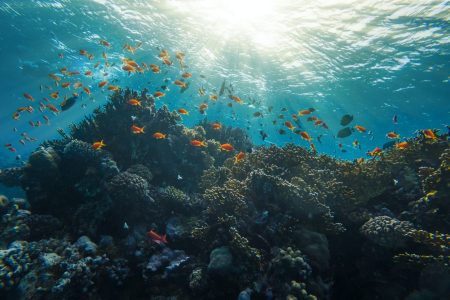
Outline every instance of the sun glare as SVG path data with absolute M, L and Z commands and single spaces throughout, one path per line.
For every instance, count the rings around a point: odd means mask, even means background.
M 227 40 L 231 39 L 236 36 L 243 37 L 259 45 L 268 46 L 275 41 L 275 34 L 278 25 L 274 23 L 277 6 L 282 1 L 270 0 L 173 0 L 169 2 L 176 11 L 182 14 L 196 19 L 212 32 Z

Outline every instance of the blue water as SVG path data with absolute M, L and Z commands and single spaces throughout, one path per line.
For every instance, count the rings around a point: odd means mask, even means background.
M 329 130 L 315 126 L 300 116 L 301 128 L 311 135 L 318 152 L 348 159 L 366 156 L 366 152 L 389 141 L 385 135 L 393 130 L 405 138 L 415 136 L 417 130 L 428 128 L 448 129 L 450 108 L 450 1 L 352 1 L 192 1 L 100 1 L 76 0 L 54 1 L 23 1 L 1 0 L 0 5 L 0 56 L 2 61 L 0 71 L 1 127 L 0 167 L 17 165 L 44 140 L 58 137 L 57 128 L 67 130 L 68 125 L 80 120 L 106 101 L 110 92 L 99 89 L 96 85 L 105 78 L 115 85 L 139 90 L 147 88 L 151 94 L 165 84 L 169 89 L 165 98 L 157 100 L 158 106 L 165 104 L 172 110 L 184 107 L 192 113 L 182 121 L 187 126 L 193 126 L 206 116 L 197 111 L 202 102 L 208 102 L 207 119 L 242 128 L 260 145 L 294 143 L 309 147 L 308 143 L 284 126 L 285 121 L 292 121 L 291 115 L 311 107 L 315 109 L 314 115 L 327 123 Z M 39 102 L 55 90 L 60 90 L 60 98 L 51 102 L 58 106 L 65 94 L 69 95 L 75 91 L 55 87 L 49 73 L 61 74 L 58 70 L 63 67 L 83 73 L 88 69 L 94 72 L 92 79 L 82 75 L 62 79 L 73 83 L 78 79 L 92 89 L 92 97 L 83 94 L 73 108 L 56 115 L 48 111 L 39 112 Z M 140 63 L 161 65 L 162 73 L 128 74 L 121 69 L 123 57 L 130 57 Z M 367 128 L 370 133 L 355 132 L 344 140 L 334 137 L 342 127 L 338 124 L 345 113 L 355 117 L 352 125 L 358 124 Z M 218 91 L 224 79 L 234 87 L 234 93 L 243 99 L 244 104 L 233 103 L 231 108 L 227 106 L 231 101 L 224 95 L 216 103 L 207 100 L 209 95 Z M 182 95 L 173 83 L 185 71 L 192 72 L 189 89 Z M 163 48 L 168 50 L 174 62 L 172 67 L 163 66 L 157 55 Z M 19 120 L 13 120 L 12 115 L 16 108 L 29 105 L 34 107 L 34 113 L 22 112 Z M 181 70 L 175 58 L 175 51 L 185 52 L 186 69 Z M 101 55 L 103 51 L 115 66 L 94 68 L 94 64 L 104 61 Z M 121 48 L 126 43 L 132 45 L 143 44 L 133 55 Z M 81 48 L 96 56 L 92 61 L 78 53 Z M 23 133 L 38 140 L 20 143 Z M 99 44 L 102 38 L 113 45 L 109 49 Z M 2 145 L 10 142 L 17 151 L 13 153 Z M 36 100 L 31 102 L 23 97 L 24 92 L 31 94 Z M 361 144 L 361 150 L 351 146 L 356 138 Z M 29 122 L 42 121 L 41 127 L 32 127 Z M 205 87 L 206 95 L 201 97 L 197 90 Z M 42 115 L 50 117 L 50 124 L 46 125 Z M 261 112 L 263 117 L 253 117 L 254 112 Z M 260 130 L 269 136 L 261 140 Z M 398 118 L 397 125 L 391 120 L 395 114 Z M 284 129 L 286 134 L 280 135 L 279 129 Z M 321 143 L 316 140 L 322 134 Z M 282 113 L 285 119 L 277 118 Z

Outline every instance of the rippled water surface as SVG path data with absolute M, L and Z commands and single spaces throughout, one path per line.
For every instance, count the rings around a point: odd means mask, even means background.
M 329 130 L 314 125 L 302 116 L 296 127 L 310 133 L 319 152 L 323 152 L 349 159 L 364 156 L 366 152 L 389 141 L 385 136 L 387 132 L 394 131 L 405 137 L 413 136 L 417 129 L 432 128 L 447 130 L 450 108 L 449 86 L 450 66 L 450 1 L 360 1 L 230 0 L 125 1 L 115 0 L 18 1 L 4 0 L 0 2 L 0 49 L 2 64 L 0 71 L 1 126 L 0 133 L 3 144 L 12 143 L 17 150 L 16 154 L 2 148 L 2 165 L 14 164 L 17 153 L 24 156 L 37 146 L 39 141 L 58 136 L 57 130 L 79 120 L 105 101 L 109 93 L 97 89 L 97 83 L 104 77 L 122 87 L 147 88 L 152 92 L 159 89 L 167 78 L 171 82 L 181 75 L 181 69 L 176 65 L 167 68 L 160 74 L 129 75 L 121 70 L 119 59 L 130 56 L 138 62 L 159 63 L 158 54 L 161 49 L 185 52 L 187 70 L 193 74 L 190 87 L 183 95 L 170 82 L 167 96 L 158 105 L 167 104 L 172 110 L 183 106 L 195 113 L 210 93 L 217 93 L 224 79 L 244 101 L 243 105 L 227 106 L 229 99 L 221 99 L 216 103 L 210 103 L 206 118 L 243 128 L 260 144 L 294 142 L 309 147 L 308 143 L 285 127 L 284 123 L 300 110 L 314 107 L 314 114 L 328 125 Z M 51 92 L 44 87 L 53 85 L 48 73 L 57 73 L 61 67 L 82 71 L 94 69 L 94 78 L 84 79 L 84 84 L 92 86 L 93 96 L 84 98 L 71 109 L 58 115 L 47 114 L 50 118 L 50 126 L 31 127 L 28 121 L 45 123 L 37 103 Z M 339 121 L 344 114 L 354 115 L 354 122 L 369 129 L 363 134 L 356 132 L 344 139 L 334 137 L 341 128 Z M 17 108 L 29 104 L 34 106 L 36 112 L 22 115 L 16 122 L 10 117 Z M 93 68 L 105 50 L 110 62 L 118 64 L 109 67 Z M 205 116 L 194 113 L 183 122 L 191 127 Z M 121 48 L 126 43 L 132 45 L 143 44 L 134 55 Z M 18 143 L 23 132 L 37 138 L 37 142 Z M 96 56 L 89 61 L 78 53 L 81 48 Z M 25 92 L 34 95 L 35 103 L 29 103 L 23 96 Z M 102 38 L 113 46 L 107 49 L 99 44 Z M 361 143 L 361 149 L 351 146 L 355 138 Z M 199 96 L 197 90 L 204 87 L 207 96 Z M 391 122 L 394 115 L 398 116 L 398 125 Z M 268 135 L 265 140 L 260 139 L 262 131 Z M 255 112 L 261 112 L 263 117 L 254 117 Z M 286 134 L 280 134 L 280 129 L 286 130 Z

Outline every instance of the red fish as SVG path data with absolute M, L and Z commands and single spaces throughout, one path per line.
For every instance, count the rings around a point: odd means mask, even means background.
M 223 144 L 220 145 L 221 150 L 228 151 L 233 151 L 234 149 L 234 148 L 231 144 L 227 143 Z
M 145 133 L 144 128 L 145 127 L 139 127 L 135 125 L 133 125 L 132 124 L 131 129 L 134 134 L 141 134 Z
M 147 232 L 147 236 L 151 238 L 153 242 L 160 244 L 166 244 L 168 243 L 166 238 L 166 234 L 162 235 L 162 236 L 158 234 L 158 233 L 153 230 L 149 230 L 151 231 Z
M 108 84 L 108 81 L 104 80 L 106 81 L 101 81 L 98 85 L 99 88 L 103 88 L 104 86 Z
M 34 99 L 30 94 L 26 93 L 24 93 L 24 97 L 29 100 L 32 101 L 34 101 Z
M 373 150 L 368 152 L 367 154 L 370 156 L 377 156 L 381 155 L 382 151 L 382 149 L 378 147 L 377 147 Z

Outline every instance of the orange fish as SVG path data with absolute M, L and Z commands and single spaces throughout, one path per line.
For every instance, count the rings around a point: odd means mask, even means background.
M 92 76 L 92 71 L 89 70 L 85 72 L 84 75 L 87 76 Z
M 160 73 L 160 69 L 159 66 L 158 66 L 154 64 L 150 64 L 150 67 L 154 73 Z
M 87 95 L 91 95 L 91 91 L 90 90 L 88 87 L 84 87 L 83 89 Z
M 74 88 L 76 89 L 81 87 L 82 85 L 82 83 L 78 81 L 79 82 L 75 82 L 73 85 Z
M 183 60 L 185 56 L 186 55 L 182 52 L 176 52 L 176 58 L 179 60 Z
M 234 148 L 231 144 L 227 143 L 223 144 L 221 144 L 220 147 L 221 150 L 228 151 L 233 151 L 234 149 Z
M 316 153 L 317 153 L 317 151 L 315 145 L 312 143 L 310 143 L 310 147 L 313 152 Z
M 156 98 L 164 97 L 165 95 L 165 93 L 158 91 L 156 92 L 152 95 Z
M 100 141 L 94 142 L 92 145 L 92 146 L 95 150 L 99 150 L 107 145 L 103 143 L 105 142 L 102 140 Z
M 235 164 L 239 162 L 243 159 L 245 158 L 245 153 L 241 151 L 241 152 L 238 153 L 234 158 L 234 162 Z
M 163 63 L 170 66 L 171 64 L 172 66 L 172 61 L 169 59 L 165 58 L 164 60 L 163 58 Z
M 355 148 L 359 146 L 359 142 L 356 138 L 352 143 Z
M 217 101 L 218 97 L 217 95 L 211 95 L 210 94 L 209 99 L 213 101 Z
M 61 84 L 61 87 L 63 88 L 67 88 L 72 84 L 70 82 L 65 82 Z
M 307 109 L 308 110 L 302 110 L 298 112 L 298 115 L 302 116 L 306 115 L 311 114 L 311 110 Z
M 99 88 L 101 88 L 108 84 L 108 81 L 104 80 L 106 81 L 101 81 L 98 85 Z
M 74 92 L 71 94 L 75 97 L 78 97 L 80 95 L 78 93 Z
M 80 55 L 84 55 L 84 56 L 88 54 L 89 53 L 85 50 L 84 49 L 80 49 L 79 52 Z
M 134 134 L 141 134 L 145 133 L 144 128 L 145 127 L 139 127 L 135 125 L 133 125 L 132 124 L 131 129 Z
M 152 138 L 159 139 L 164 139 L 168 136 L 167 135 L 160 132 L 155 132 L 152 136 L 154 137 Z
M 382 149 L 378 147 L 377 146 L 374 150 L 370 151 L 367 153 L 368 155 L 373 157 L 376 156 L 381 155 L 382 151 Z
M 124 60 L 123 58 L 123 62 L 126 64 L 131 66 L 135 68 L 139 67 L 139 65 L 133 60 L 125 58 Z
M 129 72 L 136 72 L 136 69 L 132 66 L 128 65 L 124 65 L 123 67 L 122 65 L 122 69 Z
M 149 230 L 151 231 L 147 232 L 147 236 L 149 236 L 152 240 L 154 242 L 158 244 L 166 244 L 168 243 L 166 238 L 166 234 L 162 235 L 162 236 L 158 234 L 153 230 Z
M 199 105 L 199 110 L 201 113 L 205 113 L 203 112 L 208 108 L 208 104 L 207 103 L 203 103 Z
M 46 105 L 52 112 L 57 113 L 61 112 L 53 105 L 49 103 Z
M 189 115 L 189 113 L 186 109 L 182 108 L 180 108 L 179 110 L 178 108 L 178 113 L 186 115 Z
M 175 79 L 174 84 L 181 87 L 186 88 L 186 83 L 180 80 L 176 80 Z
M 295 129 L 295 125 L 294 127 L 291 122 L 287 121 L 285 122 L 285 126 L 289 129 L 293 131 Z
M 392 132 L 390 132 L 386 134 L 386 138 L 387 137 L 391 139 L 396 139 L 400 138 L 400 135 L 398 133 Z
M 104 46 L 107 47 L 111 47 L 111 44 L 105 40 L 100 40 L 99 43 Z
M 234 101 L 238 103 L 242 103 L 242 99 L 240 97 L 236 96 L 230 96 L 230 98 Z
M 185 78 L 191 78 L 192 76 L 192 74 L 188 72 L 186 72 L 182 74 L 182 77 Z
M 355 125 L 355 127 L 358 131 L 362 133 L 366 132 L 366 128 L 362 126 L 358 125 Z
M 61 79 L 60 77 L 52 73 L 50 73 L 49 76 L 50 77 L 55 80 L 58 81 L 62 80 Z
M 18 120 L 20 117 L 20 113 L 19 112 L 15 112 L 12 114 L 12 118 L 15 120 Z
M 434 132 L 430 129 L 425 129 L 424 131 L 423 129 L 423 134 L 425 138 L 431 139 L 433 140 L 437 139 L 437 137 Z
M 133 106 L 141 106 L 141 101 L 138 100 L 133 98 L 133 99 L 128 100 L 127 103 Z
M 58 99 L 59 97 L 59 92 L 57 91 L 54 92 L 49 95 L 54 99 Z
M 396 143 L 395 146 L 397 149 L 401 149 L 401 150 L 405 149 L 409 147 L 409 143 L 405 141 L 405 142 Z
M 199 147 L 206 147 L 207 145 L 205 141 L 202 141 L 194 139 L 195 140 L 193 140 L 190 142 L 192 146 Z
M 311 141 L 312 139 L 306 131 L 302 131 L 298 133 L 304 140 Z
M 169 57 L 169 52 L 167 50 L 164 49 L 159 53 L 159 57 L 162 58 L 169 58 L 170 56 Z
M 110 85 L 109 87 L 108 85 L 108 90 L 112 91 L 116 91 L 119 90 L 119 86 Z
M 212 125 L 211 125 L 213 129 L 218 130 L 222 128 L 222 125 L 220 123 L 216 122 L 217 123 L 212 123 Z
M 34 98 L 29 94 L 27 93 L 25 93 L 23 94 L 25 98 L 31 101 L 34 101 Z
M 97 68 L 100 64 L 100 62 L 98 62 L 92 67 Z

